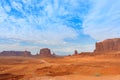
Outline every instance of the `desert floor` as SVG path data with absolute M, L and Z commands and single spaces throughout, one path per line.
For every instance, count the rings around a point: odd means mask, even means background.
M 120 56 L 111 56 L 99 55 L 97 56 L 72 56 L 57 58 L 48 58 L 24 57 L 11 57 L 13 56 L 5 57 L 0 57 L 0 80 L 120 80 Z

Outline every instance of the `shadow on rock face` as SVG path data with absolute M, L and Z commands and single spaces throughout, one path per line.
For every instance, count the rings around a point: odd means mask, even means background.
M 18 80 L 24 77 L 23 75 L 16 75 L 8 73 L 3 73 L 5 74 L 0 74 L 0 80 Z

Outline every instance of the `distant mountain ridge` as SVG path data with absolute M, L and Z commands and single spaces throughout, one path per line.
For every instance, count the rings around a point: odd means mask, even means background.
M 27 51 L 2 51 L 1 53 L 0 51 L 0 56 L 31 56 L 31 52 Z
M 38 53 L 40 54 L 32 55 L 30 51 L 4 51 L 0 52 L 0 56 L 26 56 L 31 57 L 29 56 L 33 57 L 31 56 L 36 57 L 57 57 L 59 56 L 54 53 L 52 54 L 50 49 L 48 48 L 43 48 L 39 50 L 41 51 Z

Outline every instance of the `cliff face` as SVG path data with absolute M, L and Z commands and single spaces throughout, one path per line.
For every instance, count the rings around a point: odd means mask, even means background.
M 120 38 L 116 38 L 112 39 L 109 39 L 105 40 L 102 42 L 100 42 L 96 43 L 96 48 L 94 52 L 96 53 L 97 52 L 107 52 L 116 51 L 120 51 Z
M 0 56 L 31 56 L 31 53 L 28 51 L 4 51 L 0 53 Z

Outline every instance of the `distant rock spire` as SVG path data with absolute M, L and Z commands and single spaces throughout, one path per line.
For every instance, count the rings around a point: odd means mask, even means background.
M 76 56 L 78 54 L 77 50 L 75 50 L 74 53 Z

